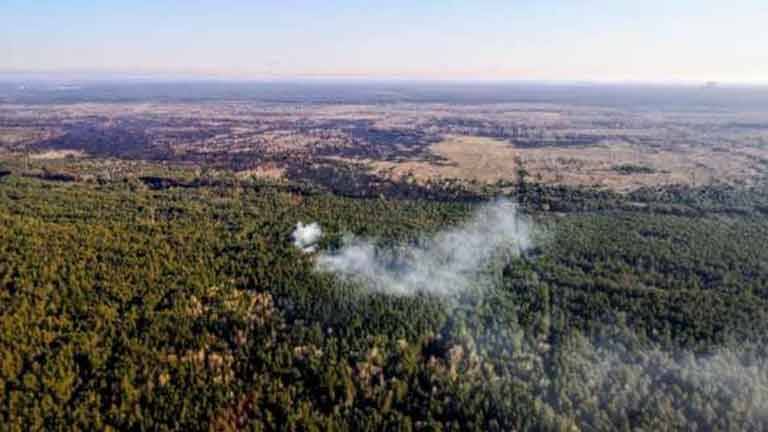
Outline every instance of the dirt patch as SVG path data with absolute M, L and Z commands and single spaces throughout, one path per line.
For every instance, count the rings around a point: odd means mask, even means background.
M 430 146 L 429 150 L 441 160 L 437 162 L 409 162 L 395 163 L 378 161 L 371 164 L 377 170 L 384 171 L 396 178 L 407 175 L 411 175 L 418 180 L 425 180 L 431 178 L 458 178 L 490 183 L 500 180 L 515 180 L 517 166 L 516 159 L 517 155 L 511 145 L 507 142 L 489 138 L 469 136 L 448 136 L 443 140 Z
M 236 174 L 238 178 L 243 179 L 252 177 L 257 178 L 262 178 L 277 179 L 285 177 L 285 168 L 279 167 L 273 164 L 264 164 L 252 169 L 240 171 Z
M 77 150 L 52 150 L 39 153 L 30 154 L 30 159 L 37 160 L 51 160 L 71 158 L 80 158 L 88 156 L 85 152 Z

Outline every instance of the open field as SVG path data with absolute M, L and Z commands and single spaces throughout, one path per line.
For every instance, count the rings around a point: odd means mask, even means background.
M 33 162 L 59 158 L 143 160 L 196 168 L 233 170 L 241 177 L 252 175 L 316 181 L 314 171 L 337 170 L 340 164 L 366 171 L 369 178 L 390 181 L 408 177 L 418 182 L 452 179 L 477 183 L 516 182 L 525 174 L 526 180 L 551 185 L 579 185 L 621 191 L 664 185 L 751 184 L 763 176 L 768 166 L 768 113 L 742 110 L 671 110 L 643 111 L 620 108 L 539 103 L 462 104 L 424 103 L 360 104 L 232 102 L 202 102 L 82 103 L 59 105 L 0 105 L 0 155 L 7 159 L 21 159 L 28 151 Z
M 505 180 L 515 181 L 517 177 L 516 171 L 519 167 L 516 151 L 509 143 L 492 138 L 472 136 L 448 135 L 441 141 L 431 145 L 427 151 L 439 158 L 437 162 L 429 161 L 404 161 L 400 162 L 380 161 L 371 161 L 372 166 L 384 174 L 399 178 L 406 176 L 412 176 L 418 180 L 423 181 L 434 178 L 457 178 L 489 183 Z
M 242 177 L 251 174 L 278 177 L 331 163 L 363 163 L 373 175 L 398 179 L 408 174 L 418 181 L 449 178 L 475 182 L 519 181 L 519 174 L 525 172 L 529 180 L 547 184 L 585 185 L 627 192 L 641 187 L 677 184 L 698 185 L 714 183 L 749 184 L 764 174 L 768 160 L 768 114 L 752 112 L 632 112 L 619 109 L 535 104 L 451 105 L 443 104 L 345 105 L 223 102 L 215 103 L 90 103 L 66 105 L 0 105 L 0 153 L 6 158 L 19 158 L 29 151 L 31 160 L 48 160 L 58 157 L 83 157 L 157 161 L 184 166 L 234 170 Z
M 468 136 L 447 136 L 444 140 L 430 146 L 429 151 L 443 160 L 439 163 L 429 162 L 401 162 L 373 161 L 372 166 L 396 177 L 411 175 L 420 180 L 432 178 L 459 178 L 488 183 L 519 180 L 520 170 L 524 170 L 530 178 L 538 183 L 589 186 L 620 191 L 629 191 L 642 187 L 683 184 L 692 186 L 722 182 L 733 184 L 747 184 L 764 174 L 768 157 L 768 150 L 762 148 L 746 147 L 715 151 L 689 146 L 663 150 L 645 149 L 625 143 L 606 143 L 582 147 L 520 148 L 495 138 Z

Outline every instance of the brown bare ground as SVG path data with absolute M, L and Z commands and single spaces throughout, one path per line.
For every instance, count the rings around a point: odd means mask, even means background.
M 75 150 L 51 150 L 40 153 L 36 153 L 30 154 L 30 159 L 37 160 L 50 160 L 70 158 L 81 158 L 87 156 L 83 151 Z
M 390 172 L 396 179 L 410 173 L 418 180 L 425 180 L 431 178 L 458 178 L 483 182 L 493 182 L 504 179 L 514 179 L 517 165 L 515 161 L 516 155 L 509 143 L 489 138 L 465 136 L 449 136 L 444 140 L 432 145 L 430 151 L 448 161 L 444 163 L 422 162 L 404 162 L 400 163 L 380 161 L 372 162 L 374 169 Z
M 263 164 L 253 169 L 241 171 L 237 172 L 237 177 L 242 178 L 247 178 L 251 177 L 258 178 L 269 178 L 274 179 L 283 178 L 285 173 L 285 169 L 277 166 L 273 164 Z
M 489 138 L 465 136 L 447 136 L 445 140 L 431 146 L 432 153 L 447 160 L 443 163 L 424 162 L 420 161 L 408 162 L 369 161 L 372 168 L 397 179 L 409 174 L 419 181 L 440 178 L 458 178 L 488 183 L 500 180 L 517 181 L 517 169 L 521 164 L 532 180 L 550 184 L 593 186 L 621 191 L 629 191 L 642 187 L 675 184 L 704 185 L 719 181 L 731 183 L 748 183 L 764 172 L 759 159 L 768 160 L 768 150 L 751 147 L 736 147 L 726 151 L 715 151 L 709 147 L 682 146 L 659 150 L 643 148 L 622 142 L 608 142 L 598 145 L 582 147 L 563 147 L 517 148 L 508 142 Z M 621 165 L 632 165 L 652 168 L 654 172 L 623 174 L 615 169 Z

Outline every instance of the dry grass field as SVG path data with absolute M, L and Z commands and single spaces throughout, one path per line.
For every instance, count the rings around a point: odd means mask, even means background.
M 445 160 L 438 162 L 413 161 L 406 162 L 370 161 L 372 168 L 397 178 L 408 175 L 418 180 L 442 178 L 459 178 L 488 183 L 500 181 L 517 181 L 520 169 L 524 169 L 530 178 L 540 183 L 590 186 L 620 191 L 630 191 L 640 187 L 678 184 L 701 185 L 722 182 L 733 184 L 746 184 L 759 177 L 766 168 L 764 160 L 768 160 L 768 148 L 738 147 L 726 150 L 688 146 L 671 149 L 646 149 L 621 142 L 612 143 L 608 142 L 586 147 L 519 148 L 507 142 L 492 138 L 469 136 L 447 136 L 444 140 L 429 147 L 430 152 Z M 642 172 L 622 172 L 621 166 L 641 167 Z
M 417 182 L 438 179 L 458 179 L 480 183 L 513 182 L 524 172 L 528 181 L 605 188 L 618 191 L 631 191 L 641 187 L 662 185 L 749 184 L 764 176 L 768 167 L 768 114 L 762 112 L 720 111 L 635 111 L 601 107 L 531 103 L 481 104 L 402 103 L 384 104 L 322 104 L 223 102 L 80 103 L 57 105 L 0 105 L 0 158 L 21 158 L 29 151 L 31 160 L 39 164 L 60 160 L 95 163 L 99 160 L 152 161 L 187 167 L 231 170 L 243 177 L 283 178 L 334 163 L 366 168 L 371 175 L 390 180 L 406 177 Z
M 469 136 L 458 136 L 450 135 L 441 141 L 430 146 L 429 151 L 443 160 L 437 161 L 407 161 L 403 162 L 371 161 L 371 165 L 375 170 L 385 172 L 396 178 L 400 178 L 409 174 L 418 180 L 424 180 L 438 178 L 458 178 L 488 183 L 492 183 L 501 180 L 515 180 L 518 167 L 516 151 L 509 143 L 492 138 Z

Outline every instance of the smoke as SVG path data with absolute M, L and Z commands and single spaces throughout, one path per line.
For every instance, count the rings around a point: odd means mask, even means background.
M 298 222 L 291 236 L 294 246 L 306 253 L 311 253 L 315 251 L 317 246 L 317 242 L 322 238 L 323 233 L 319 224 L 315 222 L 305 225 L 301 222 Z
M 579 424 L 594 430 L 628 429 L 635 423 L 659 427 L 698 424 L 715 430 L 741 427 L 748 430 L 765 430 L 768 426 L 768 361 L 763 347 L 716 347 L 706 355 L 681 348 L 664 348 L 649 341 L 641 345 L 640 338 L 622 324 L 607 324 L 611 331 L 607 339 L 598 341 L 577 332 L 561 336 L 553 343 L 548 323 L 537 329 L 521 327 L 516 318 L 496 324 L 474 310 L 464 309 L 469 331 L 457 337 L 451 328 L 447 347 L 461 344 L 469 359 L 475 354 L 502 378 L 523 384 L 534 398 L 542 414 L 560 420 L 565 424 Z M 501 295 L 493 290 L 499 262 L 519 255 L 531 247 L 539 230 L 512 202 L 498 201 L 479 208 L 467 222 L 423 239 L 414 245 L 391 247 L 377 246 L 372 240 L 350 237 L 344 240 L 340 249 L 319 254 L 314 261 L 317 269 L 361 284 L 370 291 L 405 296 L 421 293 L 449 297 L 479 288 L 485 296 Z M 317 223 L 306 225 L 299 223 L 293 235 L 295 245 L 305 251 L 313 251 L 323 232 Z M 467 360 L 465 367 L 472 368 L 472 361 Z
M 715 429 L 739 428 L 764 431 L 768 426 L 768 361 L 763 347 L 716 348 L 707 355 L 680 348 L 664 349 L 656 344 L 642 345 L 631 330 L 621 325 L 610 324 L 611 336 L 599 342 L 578 333 L 562 336 L 553 344 L 548 323 L 540 330 L 524 329 L 515 320 L 489 325 L 486 319 L 467 309 L 470 332 L 448 342 L 465 345 L 467 351 L 476 355 L 501 377 L 524 385 L 534 398 L 542 413 L 597 430 L 629 429 L 633 422 L 655 424 L 659 427 L 697 423 Z M 421 293 L 442 296 L 454 296 L 478 288 L 486 295 L 494 295 L 495 264 L 519 255 L 531 247 L 538 228 L 509 201 L 498 201 L 479 208 L 466 223 L 425 238 L 413 245 L 394 247 L 379 247 L 371 239 L 346 238 L 339 250 L 319 253 L 315 261 L 316 269 L 362 284 L 370 291 L 405 296 Z M 317 223 L 305 225 L 298 223 L 293 234 L 294 244 L 305 251 L 314 252 L 323 230 Z M 478 320 L 486 324 L 477 327 Z
M 513 313 L 495 322 L 482 312 L 466 310 L 466 317 L 454 314 L 468 333 L 457 332 L 455 322 L 443 329 L 445 352 L 458 345 L 492 367 L 487 367 L 497 375 L 491 379 L 506 379 L 521 383 L 536 401 L 542 415 L 556 417 L 565 425 L 574 424 L 581 430 L 634 430 L 641 427 L 646 430 L 768 430 L 768 358 L 765 347 L 758 343 L 746 342 L 710 345 L 705 351 L 677 345 L 662 345 L 637 334 L 629 327 L 616 328 L 616 323 L 603 323 L 606 327 L 599 337 L 554 328 L 522 327 Z M 572 430 L 568 426 L 561 429 L 553 426 L 553 430 Z
M 561 358 L 564 363 L 559 381 L 564 384 L 551 394 L 566 395 L 570 406 L 587 406 L 598 407 L 611 419 L 627 419 L 639 413 L 656 417 L 697 420 L 715 430 L 730 429 L 740 422 L 747 422 L 740 426 L 748 430 L 765 430 L 768 419 L 768 364 L 761 349 L 752 345 L 735 348 L 720 347 L 708 354 L 697 354 L 688 350 L 666 351 L 659 349 L 628 350 L 619 343 L 612 346 L 596 346 L 584 340 L 577 349 L 565 349 Z M 607 425 L 592 425 L 598 430 Z M 562 400 L 554 406 L 563 406 Z
M 351 238 L 347 239 L 340 250 L 320 255 L 316 262 L 319 270 L 334 273 L 341 277 L 356 281 L 365 285 L 369 290 L 396 295 L 413 295 L 419 293 L 447 296 L 458 294 L 472 287 L 483 287 L 489 283 L 489 276 L 481 272 L 492 259 L 501 256 L 516 256 L 531 246 L 531 222 L 519 213 L 516 205 L 508 201 L 498 201 L 479 209 L 469 221 L 456 228 L 439 233 L 412 246 L 385 249 L 377 248 L 371 241 Z

